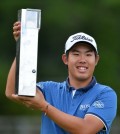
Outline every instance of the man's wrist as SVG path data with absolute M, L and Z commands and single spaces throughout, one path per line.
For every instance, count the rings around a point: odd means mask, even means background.
M 41 108 L 40 108 L 42 112 L 47 113 L 48 107 L 50 104 L 46 101 L 42 103 Z
M 48 103 L 47 103 L 45 108 L 44 111 L 44 115 L 46 116 L 48 112 L 48 109 L 50 104 Z

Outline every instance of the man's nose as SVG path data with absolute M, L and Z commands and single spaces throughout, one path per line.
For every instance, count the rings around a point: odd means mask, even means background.
M 86 63 L 86 57 L 84 55 L 80 55 L 79 60 L 80 63 Z

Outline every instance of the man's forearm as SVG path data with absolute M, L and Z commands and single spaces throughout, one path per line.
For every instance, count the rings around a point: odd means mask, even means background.
M 85 126 L 84 121 L 84 119 L 81 119 L 77 117 L 67 114 L 61 111 L 50 105 L 48 105 L 47 110 L 46 112 L 45 110 L 45 114 L 59 126 L 65 130 L 72 134 L 80 134 L 80 133 L 82 134 L 82 130 L 84 129 L 84 124 Z
M 55 122 L 55 123 L 66 131 L 70 133 L 71 134 L 95 134 L 99 131 L 104 127 L 103 123 L 97 118 L 93 116 L 89 115 L 85 116 L 83 119 L 78 117 L 76 117 L 72 115 L 70 115 L 59 110 L 51 105 L 46 105 L 47 107 L 45 108 L 48 108 L 44 111 L 49 118 Z
M 15 60 L 13 62 L 9 72 L 6 85 L 6 89 L 5 93 L 8 98 L 12 99 L 12 94 L 15 93 L 15 78 L 16 64 L 16 57 Z

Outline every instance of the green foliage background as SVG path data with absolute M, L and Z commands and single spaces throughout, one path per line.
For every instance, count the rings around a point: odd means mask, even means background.
M 118 115 L 120 115 L 119 99 L 120 97 L 120 77 L 119 79 L 120 73 L 120 67 L 119 58 L 120 44 L 119 46 L 120 38 L 120 0 L 99 0 L 101 1 L 93 0 L 91 1 L 85 0 L 33 0 L 35 1 L 29 0 L 22 0 L 18 1 L 14 0 L 8 1 L 10 0 L 1 1 L 0 8 L 0 31 L 1 29 L 0 36 L 0 108 L 0 115 L 26 115 L 31 114 L 29 115 L 39 114 L 39 112 L 30 110 L 19 104 L 17 104 L 9 100 L 5 96 L 5 92 L 7 76 L 12 62 L 15 56 L 16 47 L 15 46 L 15 42 L 13 38 L 12 31 L 13 24 L 17 19 L 17 10 L 24 8 L 33 8 L 42 10 L 42 14 L 41 27 L 39 35 L 39 43 L 38 66 L 38 81 L 45 80 L 49 80 L 62 81 L 66 79 L 67 75 L 67 70 L 63 63 L 62 64 L 61 56 L 64 51 L 64 45 L 67 39 L 70 35 L 81 31 L 89 34 L 95 37 L 98 46 L 100 58 L 99 64 L 96 68 L 95 75 L 98 81 L 99 82 L 111 86 L 116 92 L 118 96 Z

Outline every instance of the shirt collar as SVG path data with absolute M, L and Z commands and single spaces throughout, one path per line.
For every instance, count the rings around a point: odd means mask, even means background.
M 86 92 L 94 86 L 97 82 L 95 77 L 93 75 L 92 80 L 87 86 L 82 88 L 78 88 L 77 91 L 81 91 Z M 70 86 L 69 82 L 69 78 L 67 78 L 66 81 L 66 85 L 68 90 L 75 90 L 75 88 L 71 86 Z

